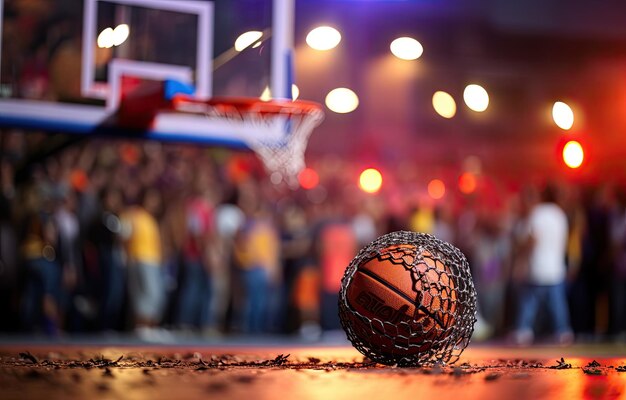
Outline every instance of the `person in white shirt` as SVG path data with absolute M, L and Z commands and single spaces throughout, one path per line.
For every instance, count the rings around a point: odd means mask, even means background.
M 518 304 L 515 339 L 518 344 L 526 345 L 531 343 L 534 338 L 533 327 L 539 306 L 545 308 L 552 323 L 557 340 L 561 344 L 569 344 L 574 340 L 570 324 L 565 285 L 567 272 L 566 257 L 568 234 L 568 222 L 566 214 L 556 202 L 556 195 L 555 188 L 549 185 L 543 190 L 541 202 L 533 207 L 528 218 L 528 233 L 531 246 L 529 257 L 527 277 L 522 289 Z

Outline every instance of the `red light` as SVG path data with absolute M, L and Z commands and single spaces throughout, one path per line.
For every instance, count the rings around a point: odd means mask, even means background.
M 465 194 L 470 194 L 474 192 L 476 188 L 477 184 L 476 178 L 473 174 L 469 172 L 464 172 L 459 178 L 458 186 L 460 191 Z
M 319 183 L 319 176 L 317 172 L 313 169 L 307 167 L 301 171 L 298 175 L 298 180 L 302 188 L 309 190 L 315 188 Z
M 364 191 L 368 193 L 375 193 L 379 191 L 382 185 L 383 181 L 382 174 L 377 170 L 373 168 L 365 169 L 360 175 L 359 180 L 359 187 Z
M 434 179 L 429 182 L 428 187 L 428 192 L 431 197 L 436 200 L 441 198 L 445 195 L 445 191 L 446 191 L 445 185 L 441 180 L 437 179 Z

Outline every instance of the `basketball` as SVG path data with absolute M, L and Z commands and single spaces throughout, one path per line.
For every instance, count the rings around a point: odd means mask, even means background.
M 342 280 L 339 305 L 341 323 L 349 339 L 358 350 L 373 361 L 391 365 L 421 365 L 434 362 L 454 362 L 469 342 L 474 327 L 476 308 L 476 295 L 466 258 L 457 248 L 430 235 L 403 231 L 382 236 L 362 249 L 349 265 Z

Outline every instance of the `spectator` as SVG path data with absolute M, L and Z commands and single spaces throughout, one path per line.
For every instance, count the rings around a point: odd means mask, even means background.
M 582 232 L 581 247 L 582 252 L 581 257 L 580 273 L 577 277 L 577 290 L 581 294 L 574 299 L 575 309 L 579 311 L 573 315 L 573 320 L 578 331 L 591 339 L 596 333 L 606 334 L 608 326 L 608 314 L 609 306 L 608 301 L 609 281 L 611 261 L 609 212 L 608 189 L 605 185 L 588 189 L 585 194 L 583 202 L 584 212 L 584 228 Z
M 439 239 L 445 241 L 450 242 L 454 242 L 454 221 L 453 214 L 451 208 L 448 204 L 444 204 L 435 208 L 433 215 L 434 220 L 432 234 Z
M 57 230 L 52 217 L 50 203 L 48 199 L 37 197 L 43 195 L 30 189 L 27 193 L 26 203 L 28 211 L 22 225 L 21 246 L 20 251 L 24 265 L 25 284 L 21 307 L 21 314 L 23 326 L 26 330 L 34 331 L 41 330 L 50 335 L 57 335 L 61 327 L 61 316 L 59 303 L 61 283 L 61 267 L 58 262 L 57 249 Z
M 13 168 L 9 160 L 0 156 L 0 314 L 6 316 L 0 320 L 0 331 L 7 331 L 14 330 L 19 326 L 18 315 L 15 309 L 14 304 L 19 297 L 18 282 L 18 239 L 16 236 L 16 227 L 14 223 L 14 216 L 13 211 L 17 208 L 14 204 L 15 190 L 13 183 Z
M 610 333 L 622 341 L 626 340 L 626 193 L 622 190 L 618 190 L 615 207 L 613 209 L 611 215 L 611 242 L 613 258 L 611 280 Z
M 532 343 L 534 336 L 533 326 L 540 306 L 548 311 L 559 344 L 569 344 L 574 340 L 570 325 L 565 285 L 567 270 L 565 259 L 567 246 L 568 224 L 566 215 L 557 202 L 556 189 L 549 185 L 544 188 L 541 198 L 541 202 L 533 207 L 530 213 L 528 226 L 532 249 L 529 256 L 528 275 L 522 287 L 514 338 L 517 344 L 526 345 Z
M 154 189 L 147 189 L 142 196 L 142 205 L 132 206 L 121 215 L 127 257 L 129 297 L 136 334 L 143 339 L 150 340 L 161 340 L 159 330 L 154 329 L 159 323 L 161 319 L 164 305 L 164 293 L 160 235 L 156 216 L 161 206 L 160 193 Z
M 67 325 L 70 330 L 78 330 L 81 323 L 74 301 L 76 294 L 77 285 L 79 278 L 79 274 L 82 269 L 81 249 L 79 223 L 76 213 L 76 198 L 74 192 L 69 189 L 58 193 L 57 205 L 53 215 L 54 220 L 58 233 L 58 262 L 60 263 L 62 276 L 63 309 L 66 313 Z
M 212 334 L 218 333 L 220 329 L 227 330 L 228 326 L 228 312 L 232 304 L 231 299 L 232 289 L 235 283 L 231 273 L 234 262 L 233 258 L 235 246 L 235 241 L 237 234 L 244 225 L 246 218 L 243 212 L 236 204 L 236 199 L 232 198 L 231 201 L 220 204 L 216 207 L 215 213 L 216 233 L 212 244 L 210 253 L 213 273 L 211 291 L 212 295 L 210 303 L 211 307 L 211 314 L 214 319 L 214 326 L 209 328 L 207 333 Z
M 210 315 L 211 283 L 210 265 L 207 259 L 207 247 L 212 239 L 214 228 L 213 206 L 208 200 L 207 196 L 209 184 L 208 177 L 205 173 L 199 173 L 195 178 L 193 194 L 187 201 L 185 205 L 186 217 L 186 229 L 182 246 L 182 264 L 180 294 L 178 308 L 176 315 L 177 319 L 177 326 L 182 329 L 194 328 L 199 329 L 209 325 L 212 319 Z
M 495 333 L 501 333 L 504 329 L 504 322 L 506 279 L 508 275 L 509 247 L 509 239 L 498 221 L 483 215 L 476 231 L 473 251 L 474 271 L 474 279 L 479 296 L 479 307 L 486 331 L 484 335 L 488 337 Z
M 242 330 L 247 333 L 259 333 L 266 332 L 269 328 L 266 323 L 272 316 L 270 293 L 280 282 L 280 241 L 278 233 L 267 208 L 259 197 L 259 193 L 254 184 L 248 183 L 242 186 L 240 205 L 246 216 L 246 220 L 238 234 L 235 245 L 236 264 L 238 268 L 238 275 L 244 290 L 240 312 Z
M 340 323 L 338 317 L 338 295 L 342 278 L 346 268 L 357 252 L 357 239 L 349 219 L 342 213 L 341 206 L 338 200 L 331 200 L 324 207 L 322 217 L 316 230 L 315 238 L 316 246 L 316 259 L 321 275 L 321 325 L 323 330 L 327 331 L 340 330 Z
M 101 292 L 99 312 L 99 328 L 105 331 L 122 329 L 123 325 L 122 319 L 126 285 L 125 255 L 122 243 L 122 226 L 120 218 L 123 205 L 122 192 L 115 188 L 105 188 L 101 194 L 102 211 L 92 225 L 90 239 L 97 249 L 98 263 L 101 279 Z
M 283 279 L 285 286 L 283 303 L 286 307 L 285 318 L 285 331 L 292 332 L 299 330 L 302 335 L 309 338 L 319 336 L 320 331 L 318 306 L 319 302 L 318 271 L 312 259 L 312 232 L 308 229 L 306 215 L 304 209 L 297 204 L 290 204 L 282 211 L 281 241 L 283 269 Z

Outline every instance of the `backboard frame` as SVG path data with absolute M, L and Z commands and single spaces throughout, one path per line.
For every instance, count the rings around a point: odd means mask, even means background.
M 99 83 L 95 81 L 94 67 L 95 61 L 94 45 L 96 41 L 97 29 L 97 9 L 99 3 L 109 3 L 121 5 L 149 7 L 154 9 L 192 14 L 198 16 L 198 39 L 196 51 L 197 60 L 196 69 L 196 93 L 199 98 L 209 98 L 212 93 L 212 84 L 211 80 L 213 45 L 213 34 L 212 29 L 214 17 L 214 7 L 212 2 L 201 1 L 179 0 L 174 2 L 166 0 L 85 0 L 84 4 L 81 89 L 83 96 L 88 97 L 106 99 L 108 92 L 108 85 Z
M 76 104 L 19 98 L 0 98 L 0 128 L 30 129 L 53 132 L 90 135 L 101 134 L 125 135 L 152 140 L 200 143 L 229 147 L 242 148 L 248 147 L 240 135 L 248 129 L 244 126 L 237 128 L 231 123 L 221 124 L 217 121 L 208 121 L 204 116 L 167 112 L 159 113 L 151 126 L 144 131 L 128 131 L 111 123 L 111 118 L 116 111 L 109 90 L 96 87 L 94 80 L 93 58 L 96 42 L 96 13 L 98 4 L 103 2 L 131 6 L 149 6 L 160 9 L 192 13 L 199 16 L 198 30 L 203 30 L 203 40 L 198 40 L 198 56 L 196 87 L 196 98 L 210 98 L 212 86 L 211 77 L 212 73 L 214 5 L 210 2 L 183 0 L 84 0 L 83 27 L 81 92 L 87 97 L 107 100 L 111 105 Z M 293 46 L 294 0 L 272 0 L 272 46 L 270 86 L 274 99 L 289 98 L 293 75 L 291 69 Z M 154 62 L 152 66 L 146 65 L 136 67 L 135 72 L 138 77 L 159 79 L 173 77 L 185 82 L 189 80 L 189 72 L 171 65 L 161 69 Z M 264 135 L 269 138 L 278 137 L 275 132 L 259 131 L 257 135 Z M 0 18 L 0 47 L 2 42 L 3 28 L 3 18 Z M 4 0 L 0 0 L 0 16 L 4 15 Z M 124 75 L 118 71 L 112 77 Z M 201 80 L 202 75 L 206 78 L 206 82 Z

